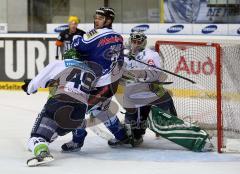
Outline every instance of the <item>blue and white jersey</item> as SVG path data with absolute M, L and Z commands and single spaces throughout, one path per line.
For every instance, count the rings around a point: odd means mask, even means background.
M 107 85 L 112 83 L 116 81 L 121 78 L 122 74 L 122 67 L 124 59 L 123 54 L 123 39 L 121 35 L 115 32 L 111 29 L 105 28 L 101 29 L 94 29 L 83 35 L 83 37 L 79 36 L 74 36 L 73 38 L 72 47 L 82 54 L 87 55 L 87 61 L 93 62 L 101 66 L 102 75 L 97 82 L 96 87 L 99 87 Z

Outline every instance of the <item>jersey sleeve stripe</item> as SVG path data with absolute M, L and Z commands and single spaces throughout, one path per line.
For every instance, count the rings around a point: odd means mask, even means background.
M 85 40 L 83 36 L 82 38 L 82 42 L 87 44 L 92 42 L 100 38 L 101 37 L 106 36 L 111 34 L 115 34 L 120 35 L 118 33 L 111 31 L 109 32 L 103 33 L 99 35 L 98 35 L 95 37 L 89 40 Z

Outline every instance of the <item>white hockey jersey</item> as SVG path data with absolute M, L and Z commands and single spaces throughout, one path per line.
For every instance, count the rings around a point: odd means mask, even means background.
M 136 80 L 138 80 L 133 83 L 126 83 L 124 93 L 123 104 L 125 108 L 135 108 L 147 105 L 156 100 L 159 98 L 156 94 L 151 91 L 149 87 L 149 84 L 154 81 L 164 81 L 166 78 L 166 74 L 150 66 L 148 66 L 133 60 L 129 60 L 129 59 L 125 57 L 124 62 L 124 71 L 123 75 L 127 77 L 132 78 Z M 158 53 L 150 49 L 146 48 L 141 52 L 137 54 L 136 59 L 141 61 L 150 65 L 154 65 L 158 67 L 163 68 L 163 61 L 160 57 Z
M 96 83 L 97 78 L 95 74 L 85 63 L 78 61 L 70 59 L 66 59 L 65 61 L 57 60 L 53 62 L 48 65 L 43 69 L 40 72 L 36 77 L 32 79 L 28 86 L 27 91 L 28 95 L 29 94 L 36 92 L 39 88 L 45 88 L 48 86 L 49 82 L 54 81 L 57 83 L 56 87 L 57 87 L 55 95 L 61 94 L 65 94 L 75 99 L 84 103 L 87 103 L 90 90 L 93 88 Z

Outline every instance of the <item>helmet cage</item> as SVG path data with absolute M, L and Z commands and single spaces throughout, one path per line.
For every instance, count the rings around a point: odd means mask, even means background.
M 139 52 L 145 49 L 147 43 L 147 39 L 146 35 L 142 32 L 132 32 L 130 35 L 129 42 L 130 50 L 134 53 Z

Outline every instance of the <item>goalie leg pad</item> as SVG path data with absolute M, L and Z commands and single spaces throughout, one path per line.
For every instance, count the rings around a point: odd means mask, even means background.
M 177 116 L 177 114 L 174 103 L 169 91 L 166 90 L 164 94 L 157 102 L 158 103 L 154 103 L 155 106 L 157 106 L 168 113 L 170 113 L 172 115 Z
M 148 118 L 148 126 L 153 132 L 157 133 L 161 136 L 173 142 L 190 150 L 198 152 L 202 151 L 205 145 L 206 141 L 209 136 L 206 131 L 203 130 L 199 127 L 191 123 L 182 120 L 178 118 L 177 117 L 167 113 L 158 107 L 152 106 L 152 110 L 151 108 L 152 113 Z

